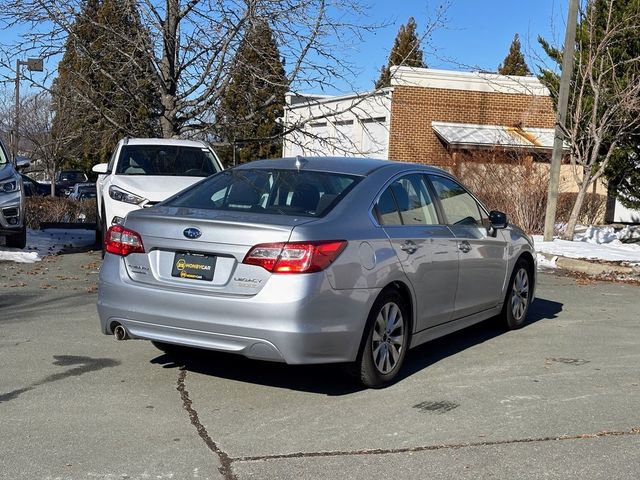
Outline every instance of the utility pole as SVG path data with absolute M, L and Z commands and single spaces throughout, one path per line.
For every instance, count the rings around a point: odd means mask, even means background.
M 11 133 L 11 153 L 14 164 L 16 164 L 18 154 L 19 144 L 20 105 L 20 66 L 27 66 L 28 70 L 32 71 L 43 72 L 43 58 L 30 58 L 25 61 L 20 60 L 16 60 L 15 94 L 15 100 L 14 123 L 13 130 Z
M 552 157 L 551 161 L 549 187 L 545 219 L 544 241 L 552 241 L 553 237 L 556 215 L 559 180 L 563 153 L 564 139 L 564 128 L 566 120 L 567 109 L 569 92 L 574 63 L 574 52 L 579 0 L 570 0 L 566 31 L 557 109 L 557 116 Z

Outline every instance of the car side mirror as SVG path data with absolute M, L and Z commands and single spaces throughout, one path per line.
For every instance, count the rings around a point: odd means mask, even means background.
M 489 213 L 489 217 L 490 223 L 492 228 L 496 229 L 505 229 L 508 225 L 508 221 L 507 216 L 505 213 L 498 211 L 494 210 Z
M 93 173 L 94 172 L 100 174 L 106 174 L 108 170 L 108 164 L 106 163 L 101 163 L 96 165 L 92 168 Z
M 16 158 L 16 168 L 19 170 L 29 167 L 31 164 L 31 160 L 28 158 L 20 156 L 19 156 L 17 157 Z

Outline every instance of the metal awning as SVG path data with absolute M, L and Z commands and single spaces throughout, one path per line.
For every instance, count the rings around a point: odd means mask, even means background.
M 552 150 L 555 133 L 554 129 L 545 128 L 513 127 L 494 125 L 485 125 L 439 122 L 432 122 L 432 127 L 437 136 L 443 140 L 449 147 L 461 149 L 488 148 L 500 147 L 505 148 L 543 150 Z

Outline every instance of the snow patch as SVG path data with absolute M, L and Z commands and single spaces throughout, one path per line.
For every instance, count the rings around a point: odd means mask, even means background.
M 549 259 L 544 255 L 540 253 L 537 253 L 537 264 L 538 268 L 548 268 L 552 269 L 557 268 L 557 266 L 556 262 L 558 257 L 554 256 L 550 259 Z
M 21 250 L 0 248 L 0 261 L 7 261 L 19 263 L 34 263 L 41 260 L 37 252 L 25 252 Z
M 590 259 L 608 261 L 619 261 L 633 263 L 640 263 L 640 243 L 629 243 L 633 242 L 640 242 L 640 228 L 628 226 L 617 231 L 612 227 L 600 227 L 590 226 L 574 234 L 574 241 L 567 241 L 555 238 L 552 242 L 545 242 L 542 235 L 533 235 L 534 242 L 536 251 L 552 255 L 580 259 Z

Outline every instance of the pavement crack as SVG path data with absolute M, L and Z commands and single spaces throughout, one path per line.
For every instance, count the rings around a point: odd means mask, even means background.
M 232 461 L 228 454 L 221 449 L 211 437 L 200 421 L 198 413 L 193 407 L 193 403 L 185 386 L 186 369 L 181 368 L 179 372 L 177 383 L 177 389 L 180 394 L 184 410 L 186 410 L 189 416 L 191 424 L 194 426 L 198 434 L 210 451 L 217 455 L 221 465 L 218 470 L 225 480 L 237 480 L 236 476 L 233 472 L 231 467 Z
M 244 462 L 302 458 L 352 456 L 395 454 L 452 449 L 515 444 L 588 439 L 617 436 L 627 436 L 640 435 L 640 427 L 624 431 L 603 431 L 594 433 L 544 437 L 536 437 L 517 439 L 462 443 L 456 444 L 442 444 L 390 449 L 376 449 L 333 451 L 307 452 L 296 452 L 292 453 L 250 456 L 231 458 L 229 462 Z

